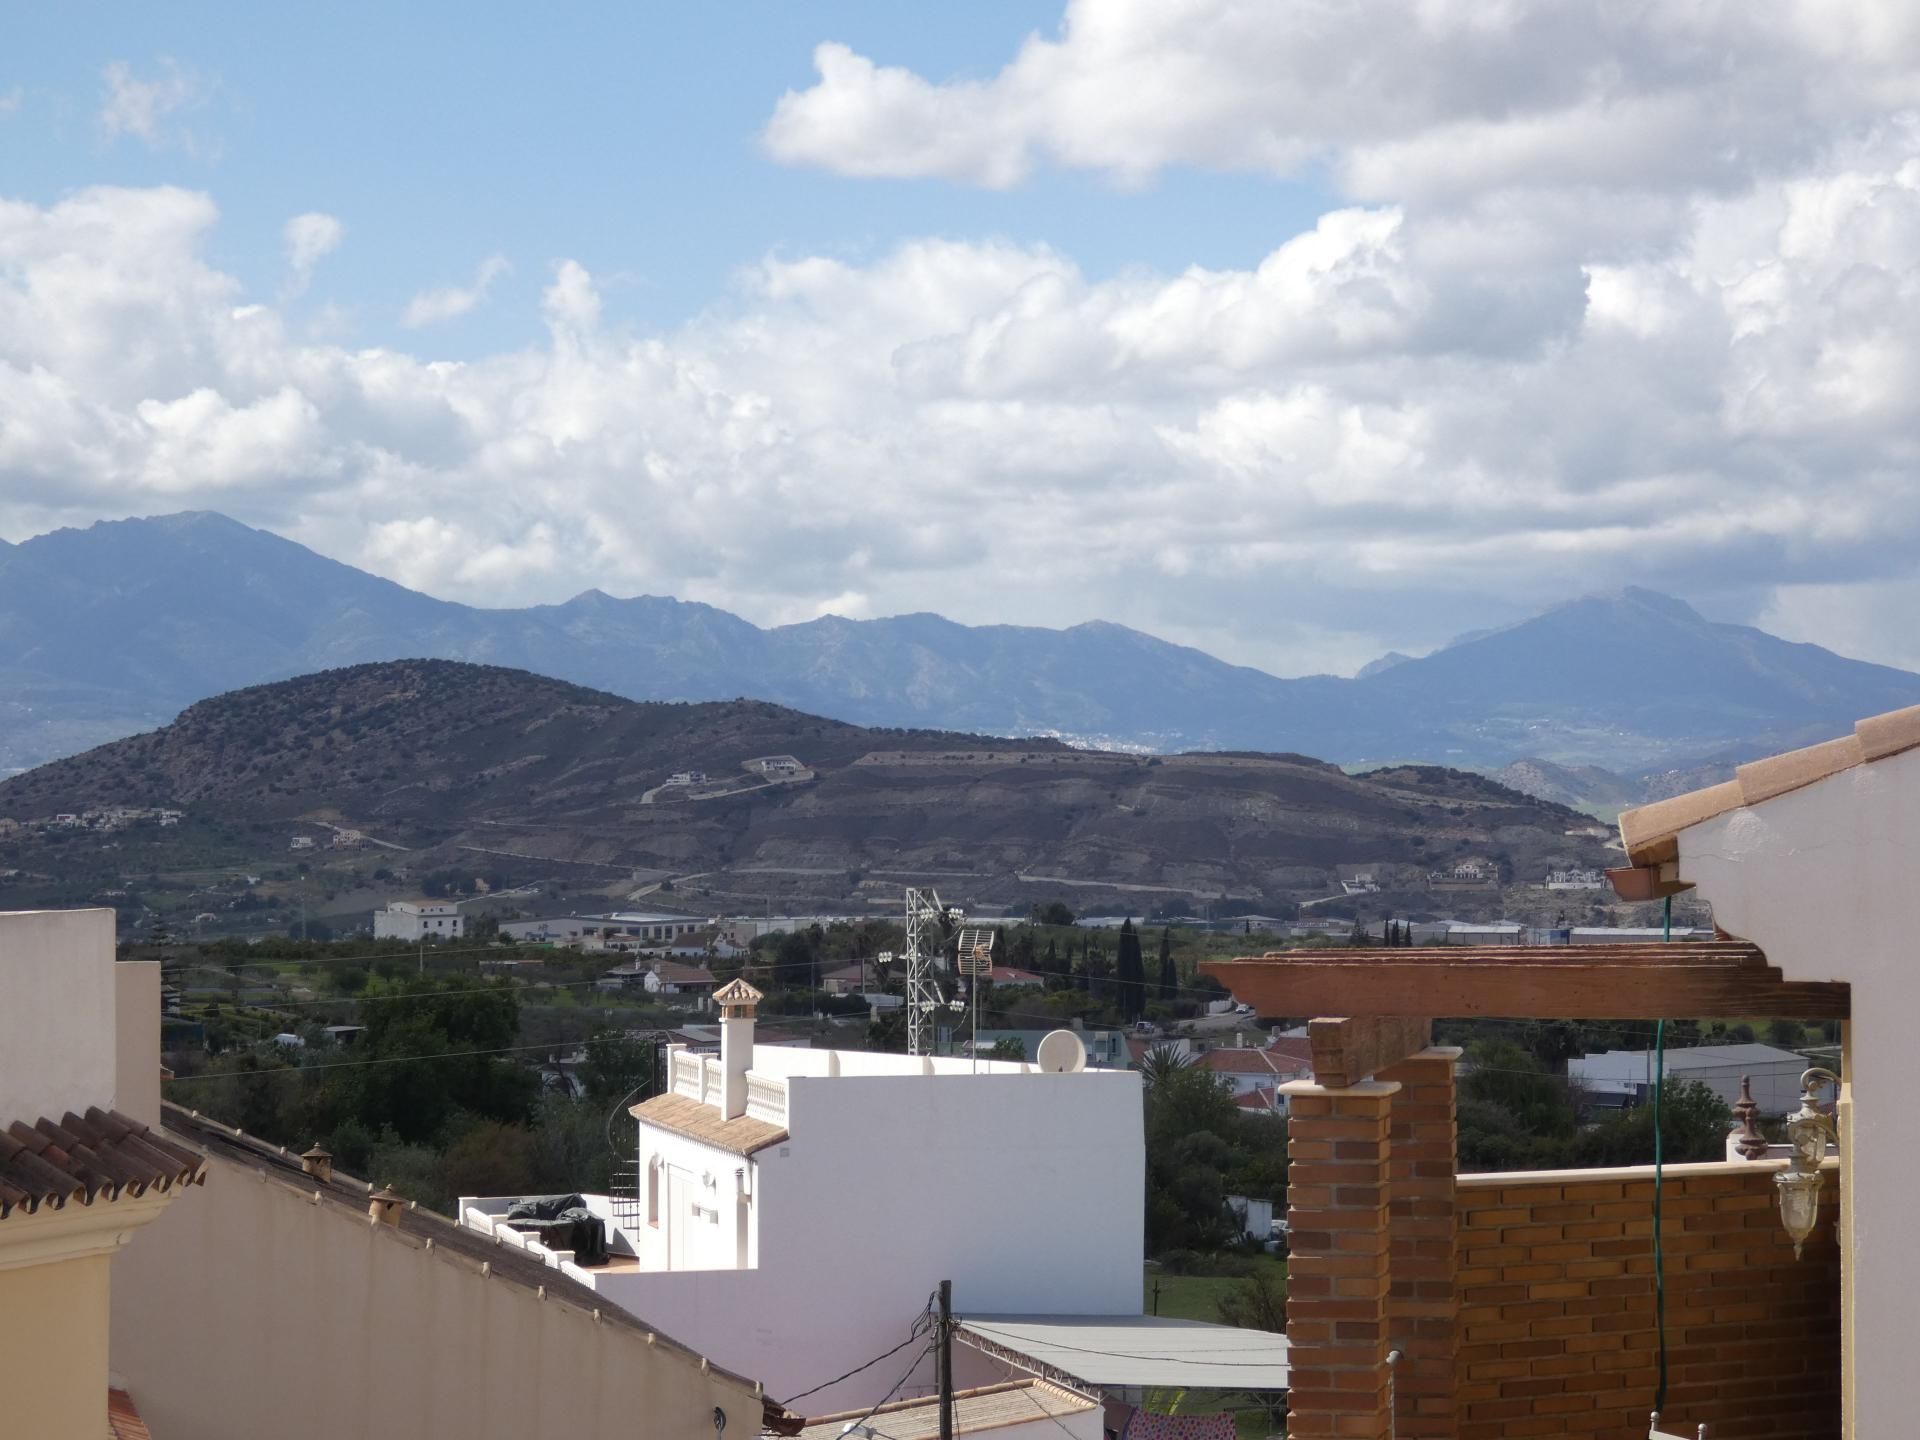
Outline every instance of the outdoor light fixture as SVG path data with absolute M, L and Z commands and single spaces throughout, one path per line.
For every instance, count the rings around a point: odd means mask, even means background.
M 1791 1154 L 1788 1168 L 1774 1175 L 1783 1225 L 1794 1244 L 1796 1259 L 1800 1257 L 1803 1244 L 1817 1224 L 1820 1192 L 1825 1178 L 1821 1168 L 1829 1143 L 1839 1141 L 1835 1120 L 1817 1109 L 1813 1101 L 1820 1085 L 1830 1082 L 1838 1095 L 1839 1077 L 1825 1069 L 1811 1068 L 1801 1076 L 1802 1106 L 1786 1119 Z

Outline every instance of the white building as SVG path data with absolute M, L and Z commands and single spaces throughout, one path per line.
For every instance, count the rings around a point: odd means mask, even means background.
M 1811 1062 L 1798 1053 L 1755 1042 L 1671 1048 L 1664 1053 L 1664 1074 L 1670 1080 L 1703 1082 L 1730 1106 L 1739 1099 L 1743 1077 L 1751 1077 L 1753 1097 L 1764 1116 L 1785 1116 L 1799 1105 L 1799 1078 Z M 1596 1104 L 1615 1106 L 1637 1105 L 1650 1099 L 1654 1060 L 1652 1051 L 1610 1051 L 1568 1060 L 1567 1076 L 1581 1085 Z
M 1607 884 L 1604 872 L 1598 869 L 1571 868 L 1551 870 L 1546 875 L 1545 888 L 1549 890 L 1604 890 Z
M 652 912 L 614 912 L 605 914 L 567 916 L 501 923 L 499 930 L 504 939 L 578 945 L 591 949 L 635 949 L 668 946 L 680 937 L 710 928 L 714 921 L 691 916 Z
M 415 942 L 427 939 L 456 939 L 463 935 L 464 918 L 457 905 L 450 902 L 421 901 L 393 901 L 383 910 L 375 911 L 373 918 L 373 933 L 376 938 Z
M 670 1092 L 634 1107 L 639 1140 L 637 1194 L 622 1201 L 588 1196 L 588 1206 L 608 1222 L 613 1263 L 581 1268 L 563 1251 L 550 1261 L 626 1310 L 664 1327 L 728 1367 L 748 1364 L 775 1397 L 805 1391 L 897 1344 L 943 1278 L 954 1280 L 956 1307 L 980 1314 L 1140 1316 L 1144 1148 L 1139 1076 L 1123 1069 L 1046 1073 L 1029 1063 L 755 1046 L 754 989 L 737 981 L 723 988 L 720 1056 L 670 1050 Z M 807 1402 L 822 1409 L 878 1402 L 897 1373 L 873 1370 L 823 1390 Z M 513 1200 L 463 1197 L 462 1221 L 526 1250 L 541 1250 L 501 1220 Z M 981 1370 L 957 1375 L 963 1385 L 998 1378 Z

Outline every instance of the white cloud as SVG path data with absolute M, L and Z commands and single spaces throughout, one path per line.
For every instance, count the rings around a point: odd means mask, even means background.
M 211 262 L 214 202 L 179 189 L 83 190 L 53 205 L 0 201 L 0 534 L 105 514 L 224 507 L 416 586 L 486 605 L 558 599 L 586 587 L 682 594 L 768 620 L 936 608 L 970 620 L 1063 623 L 1104 615 L 1281 670 L 1355 664 L 1390 644 L 1413 649 L 1486 617 L 1610 584 L 1652 583 L 1810 631 L 1822 626 L 1868 654 L 1911 659 L 1907 598 L 1920 582 L 1920 409 L 1920 121 L 1891 114 L 1867 136 L 1841 135 L 1786 174 L 1659 210 L 1663 244 L 1621 245 L 1622 204 L 1347 205 L 1247 268 L 1091 278 L 1057 250 L 1002 242 L 912 241 L 861 265 L 827 257 L 772 257 L 748 269 L 726 302 L 675 328 L 634 334 L 608 312 L 586 267 L 560 262 L 541 298 L 543 341 L 465 361 L 303 337 Z
M 24 91 L 17 86 L 12 89 L 0 94 L 0 115 L 11 115 L 19 112 L 24 102 Z
M 1838 120 L 1860 119 L 1920 97 L 1920 12 L 1874 0 L 1804 0 L 1765 8 L 1723 0 L 1641 7 L 1586 0 L 1553 5 L 1462 0 L 1378 0 L 1371 4 L 1273 3 L 1269 0 L 1070 0 L 1055 36 L 1032 35 L 991 78 L 936 81 L 827 42 L 815 50 L 816 83 L 779 100 L 762 137 L 773 157 L 856 176 L 934 176 L 996 188 L 1021 182 L 1041 163 L 1098 171 L 1135 184 L 1174 164 L 1287 176 L 1326 163 L 1349 196 L 1406 199 L 1523 184 L 1621 189 L 1736 188 L 1774 163 L 1804 158 Z
M 199 105 L 205 96 L 199 77 L 172 59 L 162 56 L 151 79 L 139 79 L 126 61 L 110 62 L 103 71 L 105 92 L 99 120 L 107 137 L 132 136 L 158 149 L 177 140 L 192 146 L 192 136 L 169 130 L 165 123 L 173 113 Z
M 465 287 L 444 287 L 420 292 L 412 297 L 405 308 L 401 322 L 406 328 L 413 329 L 446 322 L 469 313 L 484 301 L 494 283 L 509 273 L 511 268 L 504 256 L 496 254 L 485 258 L 477 267 L 472 283 Z
M 344 238 L 344 226 L 336 217 L 320 212 L 306 212 L 288 220 L 283 230 L 283 239 L 290 276 L 289 294 L 303 293 L 310 284 L 314 270 L 319 261 L 336 250 Z

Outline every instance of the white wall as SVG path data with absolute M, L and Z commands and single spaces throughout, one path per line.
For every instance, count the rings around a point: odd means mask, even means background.
M 157 961 L 125 961 L 114 964 L 116 1020 L 116 1085 L 112 1105 L 121 1113 L 155 1127 L 161 1124 L 161 964 Z
M 42 1116 L 57 1119 L 70 1109 L 82 1114 L 89 1105 L 108 1106 L 116 1099 L 116 1042 L 115 915 L 110 909 L 0 913 L 0 1067 L 0 1126 L 18 1120 L 30 1124 Z
M 1843 1298 L 1850 1357 L 1854 1433 L 1867 1437 L 1909 1433 L 1913 1422 L 1908 1350 L 1915 1292 L 1920 1292 L 1920 1251 L 1912 1243 L 1911 1212 L 1920 1188 L 1920 1147 L 1913 1143 L 1909 1098 L 1913 1088 L 1914 1027 L 1920 1016 L 1920 966 L 1912 914 L 1920 856 L 1920 749 L 1846 770 L 1755 807 L 1730 811 L 1680 833 L 1680 872 L 1713 907 L 1714 918 L 1727 932 L 1759 944 L 1788 980 L 1840 980 L 1852 983 L 1852 1017 L 1848 1027 L 1848 1084 L 1842 1107 L 1843 1155 L 1851 1213 L 1851 1292 Z
M 1139 1314 L 1142 1290 L 1144 1147 L 1139 1077 L 1133 1072 L 1101 1071 L 1067 1075 L 1004 1072 L 978 1075 L 793 1077 L 789 1082 L 789 1142 L 758 1152 L 753 1168 L 757 1268 L 747 1271 L 583 1273 L 602 1294 L 732 1369 L 761 1379 L 777 1399 L 805 1390 L 900 1342 L 942 1278 L 952 1278 L 957 1312 Z M 899 1377 L 899 1369 L 884 1365 L 807 1399 L 805 1409 L 817 1414 L 874 1402 Z
M 643 1223 L 629 1235 L 645 1267 L 654 1270 L 712 1270 L 742 1268 L 755 1264 L 754 1207 L 745 1199 L 751 1192 L 753 1161 L 643 1123 L 640 1127 L 639 1170 Z M 646 1223 L 649 1169 L 659 1161 L 658 1227 Z M 747 1245 L 742 1256 L 740 1227 L 744 1219 Z

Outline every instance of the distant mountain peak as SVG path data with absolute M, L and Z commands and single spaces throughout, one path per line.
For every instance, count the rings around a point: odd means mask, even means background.
M 1355 679 L 1366 679 L 1386 672 L 1402 664 L 1409 662 L 1415 658 L 1397 650 L 1388 652 L 1362 666 L 1355 674 Z

